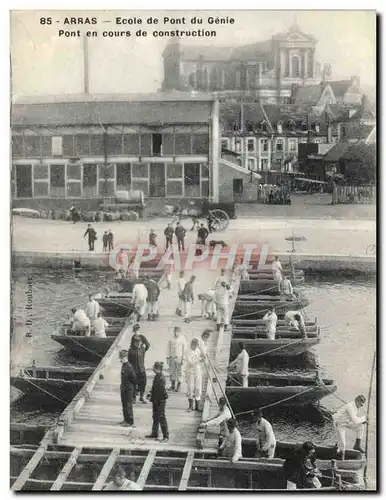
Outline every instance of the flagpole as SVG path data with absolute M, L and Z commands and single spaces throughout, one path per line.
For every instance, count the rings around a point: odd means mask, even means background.
M 83 38 L 83 65 L 84 87 L 84 94 L 89 94 L 89 60 L 88 43 L 88 39 L 85 35 Z

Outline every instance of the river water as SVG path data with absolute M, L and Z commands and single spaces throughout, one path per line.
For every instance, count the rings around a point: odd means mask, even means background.
M 312 440 L 316 443 L 334 444 L 335 440 L 331 420 L 331 412 L 360 393 L 368 395 L 373 356 L 376 345 L 376 287 L 374 279 L 358 277 L 350 279 L 337 276 L 329 277 L 307 277 L 307 282 L 302 289 L 310 301 L 305 313 L 311 319 L 318 318 L 322 333 L 322 341 L 306 359 L 302 366 L 286 367 L 286 370 L 314 371 L 317 367 L 324 378 L 333 378 L 338 386 L 337 394 L 326 397 L 318 409 L 286 410 L 273 409 L 266 411 L 266 416 L 271 422 L 278 439 L 290 441 Z M 18 371 L 18 366 L 29 365 L 34 359 L 38 365 L 86 365 L 90 362 L 81 362 L 63 350 L 50 336 L 70 314 L 71 306 L 86 305 L 89 293 L 95 293 L 112 280 L 112 274 L 98 271 L 78 274 L 67 271 L 48 271 L 30 268 L 16 271 L 13 277 L 13 330 L 11 360 L 11 371 Z M 46 424 L 52 423 L 61 411 L 43 412 L 27 406 L 21 402 L 11 409 L 12 421 Z M 370 409 L 369 445 L 369 487 L 375 487 L 376 451 L 376 385 L 374 380 Z M 240 417 L 239 427 L 243 435 L 252 437 L 256 435 L 253 421 L 246 415 Z M 29 283 L 32 283 L 32 310 L 26 308 Z M 266 370 L 279 369 L 280 359 L 264 366 Z M 352 447 L 353 436 L 349 436 L 348 446 Z M 32 327 L 26 327 L 27 319 L 32 320 Z M 30 329 L 32 336 L 25 335 Z

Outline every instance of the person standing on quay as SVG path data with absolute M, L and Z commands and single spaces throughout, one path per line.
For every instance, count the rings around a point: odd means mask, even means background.
M 90 223 L 89 225 L 88 223 L 88 227 L 84 234 L 83 238 L 85 238 L 88 234 L 88 239 L 89 251 L 94 251 L 94 248 L 95 242 L 97 239 L 97 234 L 95 230 Z
M 193 338 L 187 353 L 185 368 L 186 381 L 187 381 L 189 407 L 187 411 L 200 411 L 199 406 L 201 398 L 201 392 L 202 380 L 200 364 L 202 356 L 199 347 L 199 343 L 197 338 Z M 193 401 L 195 398 L 195 406 L 193 409 Z
M 182 312 L 184 308 L 184 303 L 183 294 L 186 283 L 186 281 L 184 275 L 184 271 L 180 271 L 179 276 L 177 280 L 177 285 L 178 305 L 176 310 L 176 314 L 180 316 L 182 315 Z
M 206 240 L 209 234 L 209 232 L 207 228 L 205 227 L 203 223 L 202 222 L 198 230 L 197 237 L 197 244 L 199 244 L 206 245 Z
M 166 228 L 164 232 L 164 234 L 166 238 L 166 249 L 170 246 L 172 245 L 173 235 L 174 235 L 174 231 L 172 223 L 169 223 Z
M 270 459 L 274 458 L 276 446 L 276 439 L 271 424 L 267 420 L 263 418 L 263 414 L 260 408 L 253 413 L 256 418 L 256 429 L 258 433 L 258 438 L 256 444 L 257 451 L 256 454 L 256 458 L 266 458 Z
M 128 353 L 128 360 L 131 364 L 134 370 L 137 382 L 136 388 L 135 392 L 133 396 L 133 403 L 137 402 L 136 401 L 136 395 L 138 389 L 139 391 L 139 399 L 141 403 L 146 404 L 147 402 L 144 398 L 146 387 L 147 380 L 145 364 L 145 357 L 146 349 L 142 342 L 140 335 L 134 334 L 131 340 L 131 344 Z
M 98 302 L 94 300 L 92 295 L 89 295 L 89 300 L 86 306 L 86 314 L 90 321 L 91 322 L 97 319 L 99 311 L 100 311 L 99 303 Z
M 121 371 L 121 388 L 120 386 L 122 408 L 124 420 L 119 424 L 128 427 L 134 427 L 133 403 L 133 399 L 137 382 L 133 366 L 129 363 L 128 358 L 128 350 L 121 350 L 119 353 L 119 359 L 122 364 Z
M 280 285 L 282 278 L 283 271 L 281 262 L 278 256 L 277 255 L 272 263 L 272 269 L 273 277 L 276 282 L 278 286 L 279 292 L 281 291 Z
M 152 403 L 153 417 L 152 433 L 144 437 L 149 438 L 158 439 L 159 428 L 160 426 L 163 436 L 162 442 L 167 442 L 169 439 L 169 433 L 167 421 L 165 413 L 166 401 L 168 398 L 168 394 L 166 390 L 166 382 L 163 373 L 163 362 L 155 362 L 154 365 L 153 370 L 155 374 L 151 391 L 148 397 Z
M 102 237 L 103 247 L 103 251 L 107 251 L 108 249 L 108 231 L 105 231 Z
M 147 338 L 139 331 L 140 329 L 140 325 L 137 323 L 138 324 L 134 324 L 133 327 L 132 331 L 133 333 L 133 337 L 135 336 L 139 336 L 144 347 L 146 352 L 150 347 L 150 344 Z
M 225 331 L 227 330 L 229 323 L 229 302 L 232 290 L 229 284 L 222 280 L 222 284 L 215 289 L 215 301 L 217 313 L 217 331 L 220 331 L 221 326 L 223 326 Z
M 185 251 L 185 239 L 186 231 L 184 227 L 182 226 L 180 222 L 176 222 L 175 234 L 177 239 L 178 249 L 180 251 Z
M 177 392 L 180 390 L 182 379 L 182 367 L 185 361 L 187 352 L 187 342 L 185 338 L 181 333 L 181 328 L 176 326 L 174 329 L 173 339 L 169 340 L 168 347 L 167 360 L 169 367 L 169 371 L 171 383 L 171 387 L 169 389 Z
M 114 235 L 111 230 L 112 229 L 109 229 L 108 234 L 108 250 L 110 251 L 114 249 Z
M 136 283 L 133 288 L 133 293 L 132 298 L 135 310 L 137 317 L 137 321 L 138 323 L 144 314 L 145 314 L 147 301 L 148 293 L 146 286 L 142 283 Z

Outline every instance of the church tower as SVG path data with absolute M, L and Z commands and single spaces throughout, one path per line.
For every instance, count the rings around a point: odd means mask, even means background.
M 164 62 L 163 66 L 164 68 L 164 77 L 162 86 L 162 90 L 181 90 L 181 55 L 180 38 L 175 39 L 171 39 L 167 44 L 163 52 L 163 56 Z

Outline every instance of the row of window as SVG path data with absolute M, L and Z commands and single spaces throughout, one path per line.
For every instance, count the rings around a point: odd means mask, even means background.
M 262 138 L 258 139 L 258 144 L 256 138 L 246 138 L 245 141 L 246 148 L 248 152 L 266 152 L 270 151 L 271 143 L 269 139 Z M 222 138 L 221 143 L 222 147 L 229 150 L 235 151 L 239 153 L 243 152 L 243 138 Z M 272 146 L 273 150 L 279 151 L 284 151 L 284 138 L 278 138 L 272 141 Z M 291 152 L 296 153 L 298 148 L 298 139 L 294 139 L 290 138 L 292 139 L 288 139 L 288 150 Z
M 297 125 L 294 120 L 290 120 L 286 123 L 286 127 L 284 127 L 284 121 L 279 121 L 276 125 L 276 130 L 278 134 L 282 134 L 284 129 L 294 133 L 298 129 L 304 132 L 311 130 L 316 133 L 320 133 L 320 124 L 316 122 L 310 125 L 309 125 L 307 121 L 303 121 L 300 125 Z M 246 121 L 244 125 L 244 129 L 248 132 L 270 132 L 270 127 L 268 126 L 268 122 L 265 120 L 257 124 L 251 121 Z M 225 122 L 227 129 L 235 131 L 241 131 L 242 127 L 240 121 L 234 121 L 232 122 Z
M 137 156 L 164 156 L 187 155 L 208 155 L 209 147 L 209 133 L 162 133 L 102 135 L 85 133 L 79 134 L 58 136 L 30 135 L 12 135 L 12 154 L 14 158 L 70 157 L 95 156 L 102 156 L 106 154 L 112 156 L 128 155 Z
M 14 165 L 12 171 L 12 195 L 17 198 L 65 198 L 110 196 L 114 194 L 116 190 L 143 190 L 146 196 L 157 197 L 209 197 L 209 165 L 196 163 L 175 163 L 171 164 L 159 163 L 118 163 L 105 165 L 90 164 L 26 165 Z

